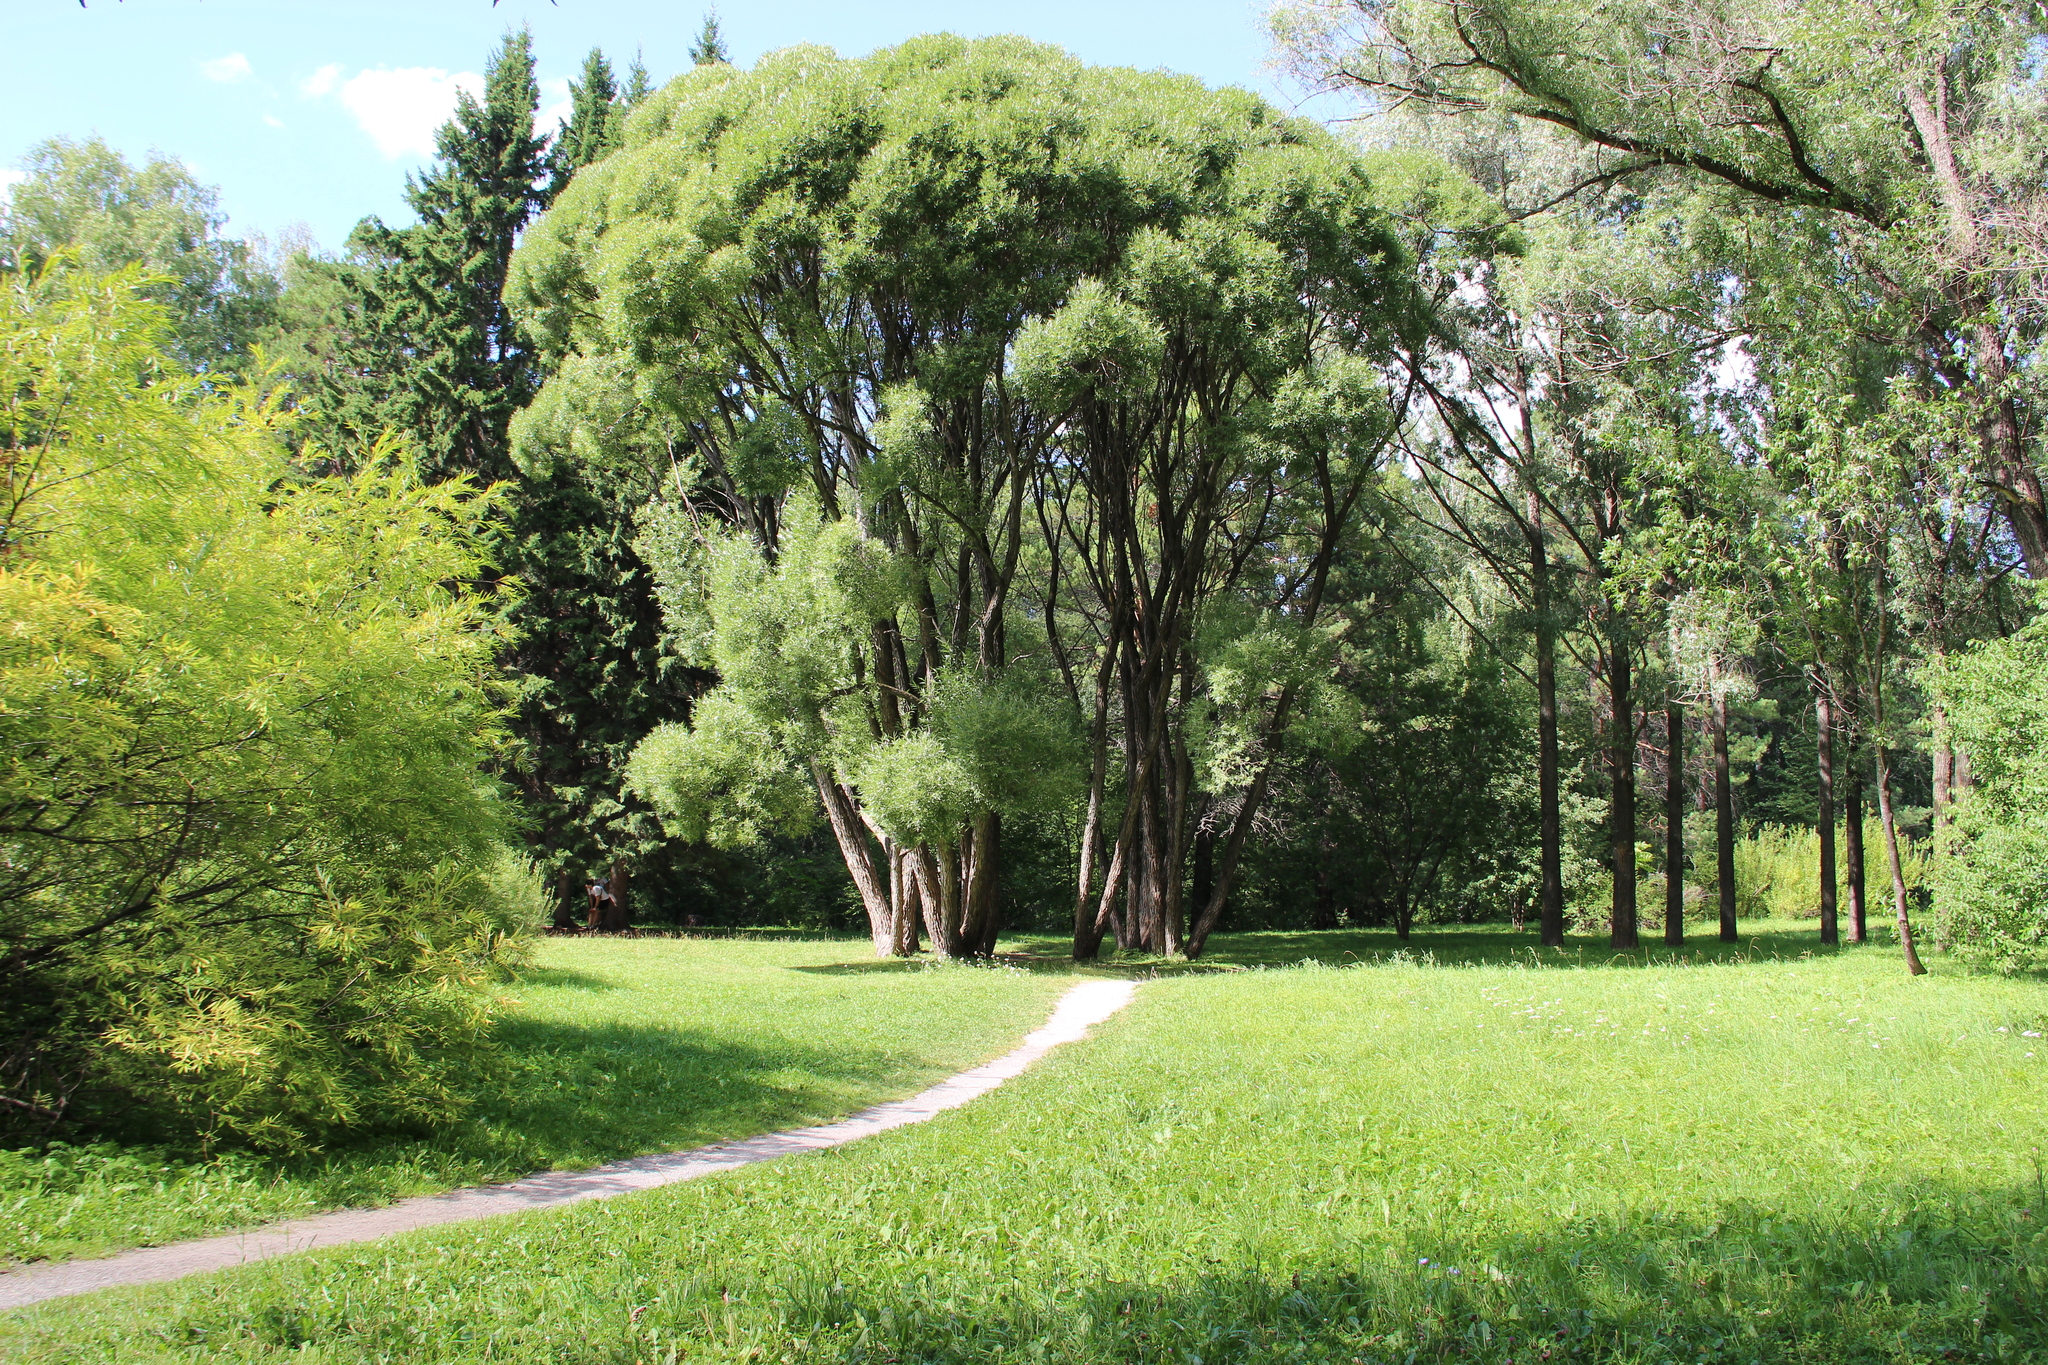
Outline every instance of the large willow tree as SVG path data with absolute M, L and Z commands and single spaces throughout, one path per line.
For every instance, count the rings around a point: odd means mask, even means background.
M 669 469 L 671 496 L 646 518 L 676 646 L 721 677 L 688 726 L 660 730 L 640 749 L 635 778 L 683 835 L 733 842 L 822 809 L 866 910 L 878 951 L 985 952 L 993 945 L 1004 818 L 1085 800 L 1079 951 L 1091 953 L 1110 909 L 1089 899 L 1103 861 L 1147 941 L 1169 951 L 1188 943 L 1180 885 L 1201 783 L 1225 787 L 1248 828 L 1278 736 L 1314 681 L 1319 584 L 1366 487 L 1392 415 L 1378 366 L 1409 271 L 1355 160 L 1327 135 L 1241 91 L 1211 91 L 1188 79 L 1093 68 L 1022 40 L 934 37 L 851 62 L 810 47 L 775 53 L 750 73 L 712 64 L 677 79 L 632 118 L 624 150 L 580 175 L 520 249 L 509 297 L 553 358 L 553 376 L 517 438 L 588 462 Z M 1239 833 L 1192 928 L 1214 923 Z

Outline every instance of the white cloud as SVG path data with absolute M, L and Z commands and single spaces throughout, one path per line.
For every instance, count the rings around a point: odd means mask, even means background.
M 539 81 L 540 106 L 536 113 L 534 126 L 536 133 L 551 135 L 569 116 L 573 109 L 573 99 L 566 78 Z
M 483 77 L 473 72 L 450 73 L 440 68 L 412 68 L 363 70 L 339 86 L 340 100 L 385 158 L 394 160 L 409 154 L 424 157 L 433 154 L 435 131 L 453 114 L 460 90 L 480 97 L 484 87 Z
M 339 83 L 342 67 L 337 64 L 328 64 L 322 66 L 298 84 L 301 93 L 308 98 L 321 98 L 333 92 Z
M 201 74 L 210 81 L 233 84 L 249 80 L 252 74 L 252 67 L 247 57 L 241 53 L 232 53 L 225 56 L 201 62 L 200 67 Z
M 0 167 L 0 212 L 4 212 L 11 202 L 12 188 L 26 179 L 26 172 L 17 168 L 9 167 Z
M 282 129 L 286 126 L 283 121 L 272 114 L 266 113 L 261 116 L 264 124 L 272 128 L 278 129 Z

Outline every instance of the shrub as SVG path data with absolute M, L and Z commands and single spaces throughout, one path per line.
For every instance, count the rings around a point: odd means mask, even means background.
M 476 580 L 491 500 L 463 482 L 429 486 L 391 449 L 348 477 L 310 478 L 286 458 L 278 410 L 176 375 L 160 352 L 161 315 L 137 296 L 139 277 L 58 273 L 0 280 L 0 614 L 0 1000 L 0 1119 L 46 1132 L 59 1125 L 157 1128 L 292 1149 L 356 1124 L 442 1121 L 459 1111 L 486 1068 L 492 977 L 516 950 L 515 914 L 490 875 L 504 836 L 504 805 L 479 768 L 497 734 L 488 664 L 496 647 L 480 600 L 452 586 Z

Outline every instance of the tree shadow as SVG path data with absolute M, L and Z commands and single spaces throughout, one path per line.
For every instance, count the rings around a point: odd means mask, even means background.
M 925 955 L 915 958 L 889 958 L 840 963 L 791 965 L 787 970 L 808 974 L 838 976 L 893 975 L 912 974 L 933 969 L 941 965 L 939 960 Z
M 546 966 L 532 966 L 519 970 L 518 979 L 521 985 L 595 992 L 607 992 L 621 989 L 616 983 L 599 976 L 570 968 Z
M 369 1134 L 311 1157 L 276 1161 L 274 1174 L 305 1184 L 318 1207 L 377 1205 L 415 1193 L 512 1179 L 548 1170 L 579 1169 L 640 1155 L 679 1150 L 835 1119 L 930 1079 L 930 1070 L 899 1054 L 843 1042 L 829 1047 L 783 1038 L 770 1045 L 739 1044 L 691 1029 L 619 1024 L 580 1026 L 520 1017 L 501 1024 L 505 1056 L 495 1075 L 479 1081 L 480 1100 L 465 1119 L 435 1131 Z
M 1212 936 L 1203 957 L 1191 963 L 1142 954 L 1111 952 L 1091 966 L 1112 970 L 1169 975 L 1193 971 L 1299 966 L 1308 963 L 1336 966 L 1367 964 L 1442 966 L 1508 966 L 1599 969 L 1710 966 L 1830 956 L 1840 952 L 1896 951 L 1894 943 L 1878 942 L 1854 947 L 1821 945 L 1815 929 L 1773 923 L 1746 927 L 1735 944 L 1723 943 L 1711 936 L 1691 935 L 1682 946 L 1668 947 L 1646 935 L 1643 943 L 1634 950 L 1614 950 L 1604 936 L 1573 935 L 1559 948 L 1543 948 L 1534 930 L 1518 931 L 1498 926 L 1417 927 L 1405 941 L 1388 928 L 1316 931 L 1247 931 Z M 1051 962 L 1064 941 L 1051 936 L 1019 935 L 1017 959 Z
M 2042 1360 L 2048 1347 L 2048 1205 L 2038 1189 L 1961 1190 L 1920 1188 L 1801 1218 L 1735 1200 L 1693 1217 L 1638 1210 L 1506 1234 L 1460 1229 L 1425 1238 L 1409 1228 L 1358 1246 L 1342 1262 L 1295 1265 L 1248 1245 L 1163 1280 L 1127 1281 L 1085 1275 L 1055 1283 L 1006 1282 L 990 1288 L 827 1265 L 802 1283 L 775 1286 L 777 1331 L 825 1349 L 865 1347 L 871 1358 L 945 1362 L 1024 1358 L 1059 1362 L 1345 1360 L 1361 1365 L 1427 1362 L 1630 1362 Z

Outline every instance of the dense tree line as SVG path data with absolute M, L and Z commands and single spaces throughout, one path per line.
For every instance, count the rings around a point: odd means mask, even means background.
M 97 141 L 36 151 L 0 225 L 9 314 L 7 589 L 23 603 L 4 682 L 27 698 L 65 658 L 97 659 L 91 715 L 7 700 L 21 754 L 1 908 L 9 989 L 41 1002 L 0 1043 L 9 1103 L 46 1117 L 78 1095 L 154 1087 L 220 1131 L 291 1143 L 360 1112 L 452 1113 L 457 1085 L 401 1094 L 357 1065 L 382 1043 L 333 1041 L 323 1097 L 227 1099 L 223 1071 L 171 1067 L 185 1018 L 275 991 L 272 932 L 309 935 L 304 999 L 379 931 L 338 928 L 431 874 L 450 935 L 359 980 L 481 982 L 513 914 L 584 925 L 583 878 L 605 873 L 619 894 L 591 928 L 666 921 L 863 926 L 880 953 L 988 954 L 1003 929 L 1056 930 L 1081 958 L 1115 948 L 1197 956 L 1218 930 L 1489 919 L 1675 945 L 1771 909 L 1810 916 L 1822 943 L 1889 932 L 1917 971 L 1917 935 L 2012 966 L 2034 961 L 2048 932 L 2033 581 L 2048 565 L 2041 485 L 2039 16 L 2016 6 L 1642 8 L 1623 17 L 1550 0 L 1329 1 L 1283 9 L 1275 31 L 1301 73 L 1360 95 L 1355 139 L 1181 77 L 1097 69 L 1023 40 L 926 37 L 855 60 L 799 46 L 736 69 L 711 22 L 666 86 L 587 57 L 562 127 L 540 132 L 530 41 L 510 34 L 406 191 L 414 223 L 363 221 L 339 255 L 226 239 L 210 193 L 162 158 L 136 169 Z M 434 732 L 435 784 L 467 773 L 424 839 L 355 825 L 327 767 L 293 768 L 354 672 L 243 734 L 213 696 L 166 691 L 149 649 L 209 657 L 221 693 L 255 706 L 240 653 L 190 623 L 121 634 L 172 609 L 124 546 L 207 540 L 185 482 L 207 470 L 259 496 L 243 530 L 328 546 L 341 522 L 411 527 L 404 572 L 337 559 L 335 593 L 392 592 L 382 614 L 328 620 L 373 656 L 401 620 L 432 620 L 438 672 L 393 664 L 391 735 Z M 120 509 L 62 462 L 132 425 L 159 501 Z M 125 996 L 107 985 L 165 946 L 232 929 L 237 950 Z M 334 800 L 358 883 L 298 813 Z M 456 1012 L 427 1050 L 458 1059 L 486 1016 Z M 280 650 L 345 650 L 284 610 Z M 65 785 L 89 733 L 106 783 Z M 91 376 L 75 420 L 51 407 L 71 374 Z M 125 819 L 82 855 L 64 830 Z M 180 789 L 201 754 L 247 753 Z M 220 620 L 255 600 L 221 579 Z

